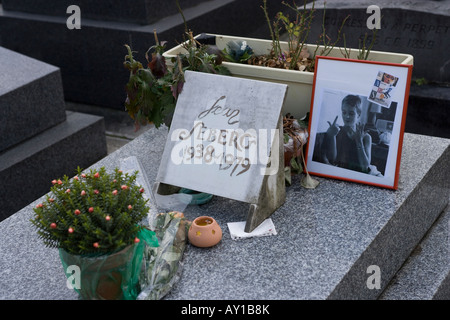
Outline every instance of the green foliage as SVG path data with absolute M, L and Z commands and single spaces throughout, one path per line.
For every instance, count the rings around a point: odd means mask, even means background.
M 292 20 L 289 15 L 282 14 L 284 12 L 278 12 L 273 22 L 268 15 L 267 1 L 263 0 L 263 4 L 262 6 L 269 29 L 272 41 L 272 49 L 270 54 L 275 61 L 286 61 L 286 68 L 291 70 L 298 69 L 303 69 L 301 61 L 309 56 L 306 51 L 306 41 L 310 31 L 313 18 L 314 8 L 314 0 L 311 10 L 306 10 L 307 0 L 304 1 L 303 10 L 299 9 L 296 4 L 290 5 L 283 1 L 282 3 L 294 12 L 295 14 Z M 281 47 L 280 35 L 283 31 L 283 26 L 288 38 L 288 51 L 284 53 Z
M 313 18 L 314 8 L 314 2 L 311 10 L 306 10 L 306 1 L 304 1 L 303 11 L 301 10 L 295 5 L 290 5 L 284 2 L 282 3 L 295 12 L 295 19 L 291 21 L 289 15 L 285 15 L 281 12 L 278 13 L 274 25 L 277 31 L 279 29 L 278 25 L 280 21 L 284 27 L 288 37 L 288 47 L 289 45 L 288 60 L 290 57 L 289 69 L 293 70 L 297 67 L 297 63 L 303 58 L 304 54 L 302 51 L 305 49 L 306 41 L 310 31 Z M 279 42 L 279 37 L 277 37 L 277 46 L 280 47 Z
M 129 54 L 125 55 L 124 67 L 130 71 L 130 76 L 125 88 L 127 95 L 125 106 L 131 118 L 135 120 L 136 129 L 139 129 L 140 125 L 145 125 L 152 122 L 157 129 L 172 115 L 175 109 L 178 96 L 182 90 L 184 82 L 184 73 L 186 70 L 229 75 L 230 73 L 225 67 L 221 65 L 221 60 L 218 54 L 211 53 L 210 47 L 200 44 L 192 38 L 192 32 L 188 33 L 191 39 L 185 43 L 186 54 L 181 54 L 173 61 L 174 67 L 168 68 L 163 54 L 165 50 L 165 42 L 159 42 L 155 31 L 155 37 L 156 45 L 151 47 L 146 53 L 147 67 L 144 67 L 141 62 L 135 60 L 132 50 L 129 45 L 125 45 Z M 148 52 L 152 52 L 151 57 Z
M 187 32 L 188 40 L 183 43 L 185 53 L 178 54 L 177 58 L 173 58 L 172 62 L 174 63 L 174 72 L 182 73 L 187 70 L 224 75 L 231 75 L 228 69 L 222 65 L 223 56 L 221 51 L 215 46 L 202 44 L 195 39 L 194 38 L 192 32 Z
M 35 215 L 31 222 L 37 229 L 37 233 L 47 246 L 53 248 L 62 248 L 70 253 L 82 255 L 87 254 L 104 254 L 114 252 L 134 243 L 139 232 L 143 227 L 140 222 L 146 217 L 149 210 L 146 199 L 142 195 L 143 191 L 142 187 L 135 184 L 138 172 L 124 174 L 116 168 L 113 173 L 108 174 L 103 166 L 100 170 L 92 170 L 88 173 L 84 173 L 78 168 L 78 174 L 70 180 L 66 175 L 61 179 L 51 181 L 53 185 L 44 202 L 37 205 L 34 209 Z
M 329 55 L 336 44 L 340 39 L 343 27 L 348 17 L 344 19 L 338 32 L 338 36 L 336 40 L 332 42 L 330 37 L 326 34 L 325 25 L 325 10 L 322 25 L 322 32 L 319 37 L 316 48 L 311 59 L 307 47 L 306 42 L 311 29 L 315 10 L 315 1 L 312 1 L 312 7 L 308 11 L 306 7 L 308 1 L 304 0 L 303 8 L 298 7 L 294 1 L 292 5 L 283 1 L 282 3 L 295 13 L 293 18 L 280 11 L 273 22 L 269 18 L 267 6 L 267 1 L 263 0 L 263 4 L 262 8 L 264 12 L 269 28 L 272 40 L 272 49 L 270 54 L 272 59 L 285 62 L 285 68 L 292 70 L 309 71 L 314 72 L 315 55 L 319 54 L 325 56 Z M 287 35 L 288 51 L 283 51 L 281 47 L 280 35 L 284 30 Z
M 177 212 L 159 213 L 154 222 L 154 229 L 156 236 L 159 240 L 160 246 L 156 247 L 146 247 L 144 253 L 144 260 L 146 264 L 145 272 L 141 274 L 140 284 L 142 289 L 141 294 L 141 298 L 148 300 L 159 300 L 169 292 L 177 279 L 177 275 L 180 270 L 180 262 L 186 247 L 188 231 L 190 224 L 184 217 L 184 215 Z
M 130 72 L 130 76 L 125 88 L 127 95 L 125 106 L 131 118 L 135 120 L 136 129 L 139 129 L 140 125 L 145 125 L 148 123 L 154 123 L 155 127 L 159 127 L 164 123 L 164 119 L 174 111 L 177 95 L 172 90 L 173 87 L 178 87 L 178 82 L 183 81 L 182 79 L 176 76 L 167 70 L 165 59 L 162 54 L 164 50 L 164 44 L 157 43 L 146 52 L 147 68 L 144 68 L 141 62 L 135 60 L 130 46 L 125 45 L 129 53 L 125 57 L 124 65 Z M 150 60 L 148 54 L 150 50 L 154 50 Z
M 248 61 L 252 56 L 253 55 L 253 51 L 251 47 L 249 47 L 245 41 L 229 41 L 231 42 L 227 43 L 227 48 L 223 48 L 223 52 L 225 60 L 232 62 L 239 63 L 244 63 Z
M 275 61 L 284 68 L 292 70 L 296 70 L 314 72 L 315 66 L 315 59 L 316 55 L 325 56 L 331 55 L 330 54 L 342 37 L 344 42 L 344 48 L 339 48 L 345 58 L 350 58 L 350 50 L 346 46 L 346 40 L 343 28 L 350 16 L 349 15 L 344 18 L 338 30 L 336 39 L 333 41 L 327 33 L 325 26 L 325 3 L 323 12 L 322 29 L 314 51 L 310 56 L 306 44 L 311 28 L 315 10 L 315 1 L 312 1 L 311 9 L 307 10 L 306 6 L 309 1 L 304 1 L 303 8 L 296 5 L 294 1 L 292 5 L 283 1 L 282 3 L 294 12 L 293 19 L 282 12 L 278 12 L 273 22 L 268 15 L 267 0 L 263 0 L 262 6 L 269 29 L 272 41 L 272 49 L 267 59 Z M 376 38 L 377 30 L 374 29 L 372 39 L 369 44 L 367 33 L 364 38 L 360 40 L 359 49 L 357 59 L 363 60 L 367 60 Z M 288 49 L 286 51 L 281 48 L 280 36 L 284 31 L 287 36 Z
M 420 86 L 422 85 L 426 85 L 428 84 L 428 80 L 426 78 L 422 77 L 423 78 L 417 78 L 415 81 L 416 84 Z

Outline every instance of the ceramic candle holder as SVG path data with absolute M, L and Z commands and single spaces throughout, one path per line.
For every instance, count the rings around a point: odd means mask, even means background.
M 200 216 L 193 221 L 189 229 L 188 234 L 188 238 L 191 244 L 198 247 L 211 247 L 217 244 L 222 238 L 222 231 L 220 227 L 216 221 L 212 217 L 206 216 Z

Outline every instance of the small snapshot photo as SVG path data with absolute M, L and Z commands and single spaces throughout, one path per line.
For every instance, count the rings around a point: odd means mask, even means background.
M 391 98 L 394 92 L 396 86 L 398 82 L 399 78 L 393 75 L 383 71 L 379 71 L 374 81 L 373 87 L 371 89 L 369 96 L 369 100 L 374 103 L 378 104 L 384 107 L 389 107 L 391 102 Z
M 401 65 L 392 65 L 386 66 L 387 71 L 379 72 L 381 66 L 376 63 L 370 63 L 353 60 L 319 57 L 316 61 L 316 75 L 314 85 L 309 133 L 309 142 L 307 148 L 307 170 L 311 174 L 394 189 L 397 189 L 401 149 L 406 111 L 407 92 L 409 83 L 405 80 L 411 75 L 409 67 Z M 374 74 L 377 75 L 375 85 L 381 86 L 385 76 L 392 80 L 391 84 L 397 88 L 382 96 L 373 96 L 371 90 L 374 86 Z M 351 85 L 343 79 L 351 79 Z

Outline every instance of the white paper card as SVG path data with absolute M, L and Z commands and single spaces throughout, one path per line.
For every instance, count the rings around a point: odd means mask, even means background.
M 269 218 L 264 221 L 256 228 L 250 233 L 244 231 L 245 226 L 246 222 L 245 221 L 239 222 L 235 222 L 227 223 L 230 233 L 232 239 L 235 240 L 246 238 L 255 237 L 275 235 L 277 234 L 275 227 L 271 218 Z

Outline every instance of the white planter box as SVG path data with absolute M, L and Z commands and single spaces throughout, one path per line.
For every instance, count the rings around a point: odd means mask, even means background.
M 301 118 L 307 114 L 310 110 L 312 89 L 314 73 L 310 72 L 272 68 L 252 65 L 228 62 L 223 62 L 223 65 L 227 67 L 233 76 L 257 80 L 281 83 L 288 85 L 288 90 L 282 113 L 284 115 L 289 112 L 296 118 Z M 212 34 L 206 34 L 216 37 L 216 45 L 221 50 L 227 47 L 228 41 L 245 41 L 253 50 L 256 55 L 262 55 L 270 52 L 272 41 L 268 40 L 240 37 L 228 36 Z M 391 63 L 407 64 L 413 65 L 413 55 L 376 51 L 371 51 L 368 60 Z M 170 65 L 170 58 L 186 52 L 181 44 L 163 53 L 167 60 L 167 64 Z M 340 50 L 337 46 L 328 56 L 344 58 Z M 358 49 L 351 49 L 351 54 L 350 58 L 355 59 L 358 53 Z M 307 48 L 312 55 L 317 46 L 308 44 Z M 286 50 L 288 46 L 287 42 L 281 42 L 282 49 Z

